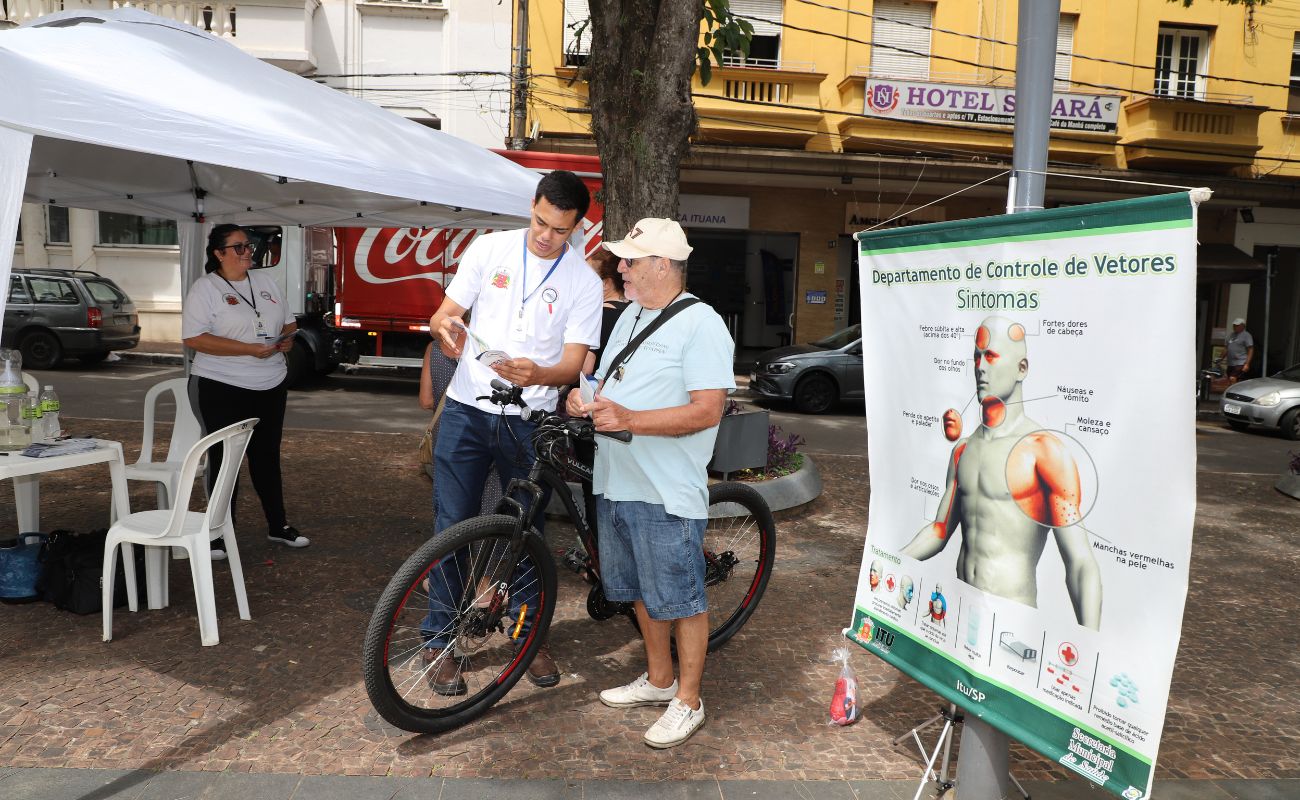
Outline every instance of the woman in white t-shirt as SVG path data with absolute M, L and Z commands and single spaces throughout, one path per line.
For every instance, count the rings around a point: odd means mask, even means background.
M 184 344 L 195 351 L 191 372 L 192 397 L 197 396 L 199 416 L 207 433 L 251 417 L 259 419 L 246 450 L 251 480 L 262 504 L 271 541 L 300 549 L 311 543 L 286 521 L 281 478 L 280 451 L 287 392 L 285 353 L 291 349 L 297 325 L 294 315 L 286 308 L 272 279 L 251 273 L 254 245 L 242 227 L 227 223 L 213 228 L 207 243 L 206 275 L 195 282 L 184 300 L 182 334 Z M 215 480 L 221 461 L 220 447 L 209 453 L 209 490 Z M 221 540 L 213 541 L 213 557 L 224 558 Z M 232 497 L 232 523 L 236 503 Z

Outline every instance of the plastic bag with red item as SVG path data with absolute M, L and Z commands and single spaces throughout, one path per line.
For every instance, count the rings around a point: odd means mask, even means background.
M 857 684 L 853 669 L 849 663 L 849 652 L 847 648 L 837 648 L 833 653 L 833 660 L 841 663 L 841 669 L 830 704 L 830 714 L 829 725 L 846 726 L 856 722 L 859 717 L 857 699 Z

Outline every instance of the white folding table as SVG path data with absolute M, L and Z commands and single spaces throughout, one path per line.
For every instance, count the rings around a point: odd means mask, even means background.
M 112 489 L 110 515 L 110 524 L 129 513 L 129 497 L 123 450 L 119 442 L 96 439 L 97 449 L 79 453 L 38 458 L 21 455 L 21 451 L 0 451 L 0 480 L 12 479 L 14 483 L 14 494 L 19 533 L 40 531 L 40 474 L 101 463 L 108 463 Z
M 23 456 L 20 451 L 0 452 L 0 480 L 13 479 L 19 533 L 40 531 L 40 474 L 101 463 L 108 463 L 112 487 L 112 506 L 109 523 L 129 513 L 129 497 L 122 446 L 117 441 L 95 440 L 98 445 L 97 449 L 79 453 L 38 458 Z

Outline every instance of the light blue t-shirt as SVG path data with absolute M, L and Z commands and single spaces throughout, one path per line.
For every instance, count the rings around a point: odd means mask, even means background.
M 623 362 L 621 381 L 609 377 L 600 394 L 632 410 L 651 410 L 687 405 L 690 391 L 735 388 L 733 369 L 734 344 L 720 316 L 706 303 L 696 303 L 670 319 Z M 612 501 L 636 501 L 662 505 L 668 513 L 687 518 L 707 518 L 708 498 L 706 467 L 711 458 L 717 432 L 717 425 L 685 436 L 635 436 L 629 444 L 598 436 L 592 491 Z M 621 315 L 603 352 L 597 377 L 605 377 L 610 362 L 639 331 L 643 331 L 663 310 L 648 310 L 633 302 Z

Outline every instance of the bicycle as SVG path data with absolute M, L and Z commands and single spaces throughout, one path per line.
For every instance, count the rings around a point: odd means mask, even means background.
M 403 730 L 418 733 L 443 733 L 479 718 L 512 689 L 526 671 L 542 642 L 552 619 L 557 586 L 556 562 L 534 526 L 546 488 L 560 498 L 577 531 L 579 546 L 566 551 L 564 563 L 591 585 L 586 602 L 588 614 L 598 622 L 622 615 L 636 623 L 631 604 L 606 600 L 601 586 L 594 496 L 591 491 L 592 463 L 574 453 L 576 442 L 593 442 L 596 434 L 629 442 L 632 434 L 596 432 L 591 421 L 526 409 L 518 388 L 494 380 L 492 402 L 503 407 L 516 403 L 536 426 L 531 442 L 537 457 L 526 479 L 512 479 L 494 514 L 475 517 L 452 526 L 427 541 L 397 570 L 376 604 L 363 643 L 363 669 L 366 689 L 373 706 L 386 721 Z M 726 481 L 709 487 L 709 521 L 703 539 L 710 627 L 708 651 L 712 652 L 733 637 L 753 614 L 765 590 L 773 566 L 776 530 L 771 510 L 753 487 Z M 458 689 L 436 688 L 429 677 L 440 669 L 444 658 L 456 663 Z M 576 478 L 584 492 L 580 509 L 564 479 Z M 433 595 L 460 599 L 430 606 Z M 434 622 L 435 611 L 444 621 Z

